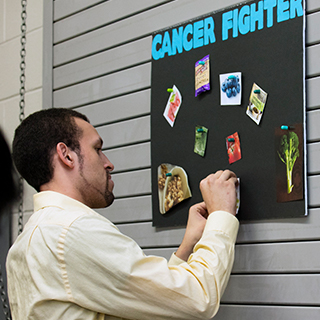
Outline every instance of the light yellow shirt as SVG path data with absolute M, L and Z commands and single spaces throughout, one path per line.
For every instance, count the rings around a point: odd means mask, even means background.
M 169 262 L 162 257 L 146 256 L 138 245 L 131 239 L 123 234 L 108 220 L 83 204 L 64 195 L 50 191 L 38 193 L 34 197 L 34 213 L 10 250 L 7 259 L 8 291 L 13 320 L 42 319 L 50 320 L 137 319 L 141 320 L 172 319 L 210 319 L 217 312 L 220 299 L 229 278 L 234 258 L 234 246 L 238 229 L 238 220 L 229 213 L 221 211 L 215 212 L 209 216 L 202 238 L 197 244 L 187 263 L 173 255 Z

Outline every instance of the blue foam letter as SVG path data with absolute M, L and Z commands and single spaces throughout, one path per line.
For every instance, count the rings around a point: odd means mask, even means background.
M 174 28 L 172 31 L 172 55 L 175 55 L 176 53 L 176 48 L 180 54 L 183 50 L 182 43 L 183 27 L 179 27 L 179 32 L 176 31 L 178 30 Z
M 162 53 L 164 57 L 165 53 L 168 53 L 168 56 L 171 56 L 172 55 L 171 42 L 170 36 L 168 31 L 166 31 L 164 35 L 162 47 Z
M 244 35 L 248 33 L 250 29 L 250 8 L 247 4 L 240 9 L 239 16 L 239 29 L 240 33 Z
M 251 12 L 250 16 L 251 20 L 251 26 L 250 31 L 253 32 L 255 31 L 256 27 L 256 20 L 258 23 L 258 30 L 261 30 L 263 27 L 264 12 L 263 5 L 263 1 L 260 1 L 258 4 L 258 9 L 259 10 L 255 11 L 256 7 L 256 4 L 255 3 L 251 4 Z
M 297 16 L 299 17 L 303 15 L 303 11 L 302 0 L 291 0 L 290 3 L 290 19 L 294 19 L 296 17 L 296 13 L 297 11 Z
M 204 24 L 203 20 L 202 20 L 195 22 L 193 26 L 194 26 L 193 46 L 193 48 L 203 47 L 203 38 L 204 32 L 203 28 Z
M 227 11 L 229 12 L 223 13 L 222 18 L 222 39 L 223 41 L 228 39 L 228 31 L 230 28 L 231 30 L 233 26 L 232 19 L 232 11 Z
M 239 37 L 238 36 L 238 11 L 239 11 L 238 9 L 234 9 L 233 12 L 233 38 Z
M 264 9 L 267 10 L 267 26 L 268 28 L 273 26 L 273 8 L 277 5 L 277 1 L 275 0 L 264 0 Z
M 189 42 L 188 39 L 188 34 L 193 34 L 193 29 L 191 24 L 188 24 L 185 28 L 183 34 L 183 46 L 185 50 L 186 51 L 190 51 L 192 48 L 193 45 L 192 38 Z
M 214 32 L 214 21 L 212 17 L 209 17 L 204 20 L 204 45 L 208 45 L 210 39 L 210 43 L 214 43 L 216 40 Z
M 157 45 L 160 44 L 161 46 L 162 42 L 162 36 L 161 34 L 157 34 L 154 38 L 152 44 L 152 56 L 154 60 L 157 60 L 164 57 L 163 52 L 162 54 L 162 49 L 157 50 Z
M 280 22 L 285 21 L 289 19 L 289 1 L 287 0 L 278 0 L 277 15 L 277 21 Z

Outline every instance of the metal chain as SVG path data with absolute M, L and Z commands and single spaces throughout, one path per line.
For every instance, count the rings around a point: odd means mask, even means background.
M 25 116 L 25 72 L 26 64 L 25 60 L 26 54 L 26 29 L 27 31 L 26 22 L 27 14 L 26 10 L 27 0 L 21 0 L 22 9 L 21 16 L 22 20 L 21 29 L 21 39 L 20 41 L 21 45 L 20 58 L 21 56 L 20 69 L 20 100 L 19 104 L 20 108 L 19 119 L 21 123 L 24 120 Z M 21 176 L 19 179 L 19 186 L 20 200 L 19 204 L 18 225 L 18 236 L 22 232 L 23 228 L 23 179 Z
M 20 69 L 20 92 L 19 90 L 20 97 L 19 108 L 20 106 L 19 119 L 21 123 L 25 117 L 25 71 L 26 65 L 25 61 L 26 53 L 26 19 L 27 15 L 26 10 L 27 0 L 21 0 L 21 4 L 22 8 L 21 17 L 22 21 L 21 28 L 21 39 L 20 41 L 21 45 L 20 58 L 21 56 Z M 7 299 L 6 291 L 4 285 L 3 277 L 0 263 L 0 293 L 5 320 L 11 320 L 11 314 Z M 20 200 L 19 204 L 18 225 L 18 235 L 22 232 L 23 228 L 23 179 L 21 176 L 19 179 L 19 186 Z

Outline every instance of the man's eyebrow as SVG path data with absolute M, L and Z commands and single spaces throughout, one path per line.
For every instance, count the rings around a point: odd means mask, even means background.
M 103 144 L 103 141 L 101 137 L 96 140 L 96 144 L 101 146 L 102 148 Z

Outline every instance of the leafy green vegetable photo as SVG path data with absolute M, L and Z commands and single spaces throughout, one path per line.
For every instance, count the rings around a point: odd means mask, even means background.
M 294 186 L 292 183 L 292 174 L 294 165 L 296 161 L 299 156 L 299 148 L 298 150 L 299 143 L 299 139 L 296 133 L 289 130 L 288 134 L 282 135 L 278 152 L 279 157 L 282 162 L 286 165 L 287 185 L 287 193 L 289 194 L 291 193 Z

